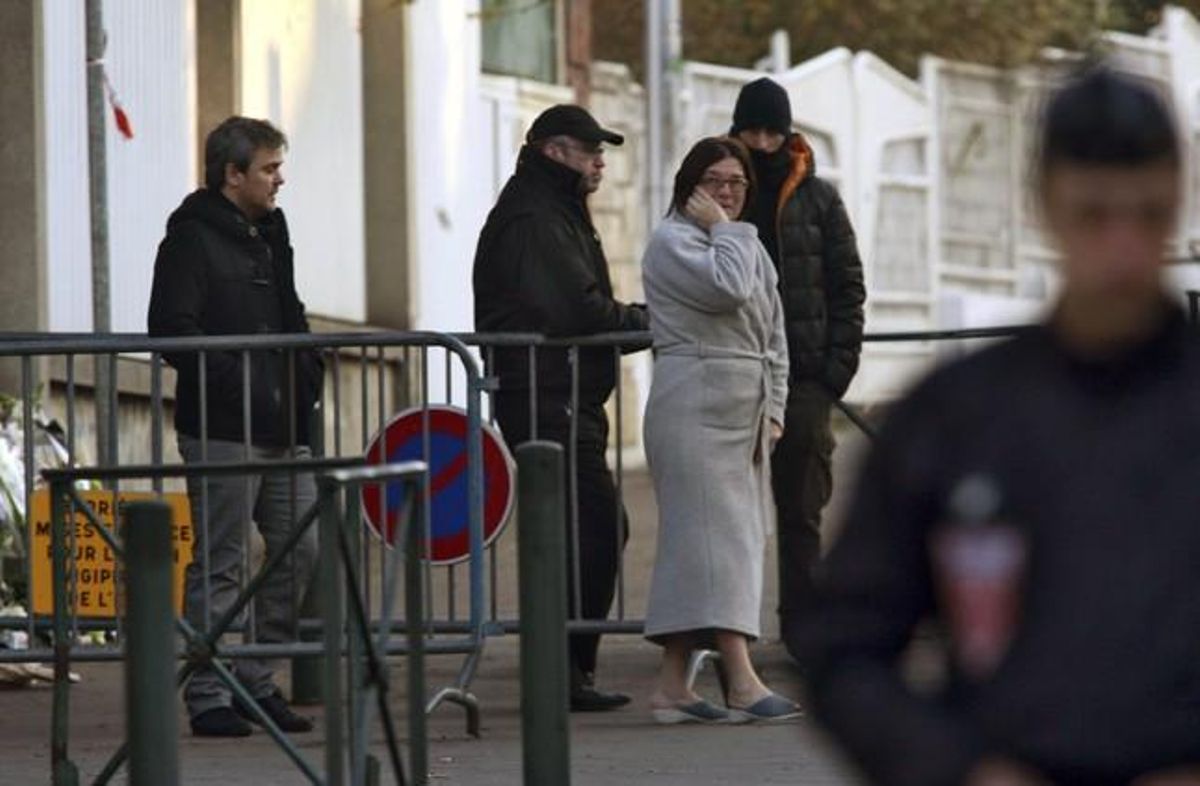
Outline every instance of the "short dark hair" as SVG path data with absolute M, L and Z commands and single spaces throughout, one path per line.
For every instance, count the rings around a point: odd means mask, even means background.
M 1170 111 L 1153 89 L 1133 77 L 1120 74 L 1101 62 L 1087 65 L 1050 96 L 1043 114 L 1040 145 L 1036 164 L 1038 177 L 1042 182 L 1055 166 L 1064 164 L 1134 166 L 1157 163 L 1178 166 L 1181 162 L 1178 133 Z
M 740 164 L 749 183 L 741 215 L 729 217 L 734 220 L 741 220 L 750 209 L 756 194 L 756 182 L 749 152 L 745 145 L 733 137 L 723 136 L 705 138 L 696 143 L 684 158 L 675 177 L 670 210 L 682 213 L 692 193 L 709 167 L 727 158 L 735 158 Z
M 219 191 L 224 184 L 226 164 L 233 164 L 239 172 L 246 172 L 257 150 L 262 149 L 274 151 L 288 146 L 286 136 L 268 121 L 240 116 L 231 116 L 210 132 L 205 142 L 205 186 L 212 191 Z

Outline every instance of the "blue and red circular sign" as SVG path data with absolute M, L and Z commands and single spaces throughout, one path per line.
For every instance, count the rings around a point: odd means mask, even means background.
M 451 564 L 469 557 L 467 445 L 468 417 L 462 409 L 443 405 L 431 405 L 427 408 L 413 408 L 397 414 L 372 439 L 366 451 L 367 464 L 379 464 L 409 461 L 426 461 L 429 467 L 430 521 L 429 560 L 436 564 Z M 483 531 L 485 548 L 497 537 L 510 516 L 514 499 L 514 461 L 499 434 L 485 422 L 482 431 L 483 477 Z M 406 490 L 403 483 L 365 484 L 361 492 L 364 517 L 371 530 L 389 544 L 393 543 L 401 512 L 406 508 Z M 429 456 L 425 455 L 425 429 L 427 425 Z

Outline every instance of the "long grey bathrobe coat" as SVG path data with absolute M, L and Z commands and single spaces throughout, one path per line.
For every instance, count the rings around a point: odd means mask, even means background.
M 644 285 L 654 341 L 654 374 L 644 421 L 645 444 L 660 512 L 657 551 L 644 632 L 651 641 L 671 633 L 698 631 L 706 638 L 716 628 L 758 637 L 766 538 L 772 509 L 769 473 L 769 418 L 783 424 L 787 393 L 788 360 L 783 311 L 777 288 L 777 274 L 751 223 L 723 222 L 706 231 L 687 218 L 672 212 L 654 232 L 643 258 Z

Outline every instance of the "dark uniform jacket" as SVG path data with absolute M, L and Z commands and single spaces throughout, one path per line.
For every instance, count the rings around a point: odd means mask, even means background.
M 791 164 L 772 213 L 757 215 L 761 236 L 778 268 L 780 292 L 785 313 L 791 377 L 793 381 L 817 381 L 837 398 L 844 394 L 858 368 L 863 333 L 865 292 L 862 265 L 857 249 L 855 235 L 840 196 L 832 184 L 816 176 L 812 151 L 801 134 L 792 135 L 785 149 Z
M 515 174 L 509 180 L 488 217 L 478 242 L 473 273 L 476 330 L 483 332 L 529 332 L 561 337 L 646 329 L 648 322 L 645 309 L 614 301 L 606 257 L 580 189 L 581 174 L 544 156 L 540 151 L 525 146 L 520 153 Z M 588 348 L 580 351 L 579 388 L 582 403 L 602 403 L 611 394 L 615 383 L 615 366 L 612 348 Z M 570 394 L 571 378 L 565 350 L 544 350 L 537 355 L 537 388 L 556 394 Z M 530 388 L 527 350 L 496 351 L 494 371 L 499 376 L 501 390 L 513 392 Z
M 151 336 L 187 336 L 309 332 L 305 310 L 295 291 L 292 249 L 283 212 L 278 208 L 254 224 L 225 196 L 202 188 L 190 194 L 168 220 L 166 236 L 158 249 L 148 319 Z M 283 350 L 262 350 L 251 353 L 251 442 L 263 446 L 287 446 L 292 438 L 288 414 L 292 397 L 287 380 L 288 356 Z M 243 440 L 243 354 L 239 351 L 213 351 L 206 353 L 207 431 L 210 438 L 237 441 Z M 175 425 L 179 434 L 200 437 L 199 367 L 195 353 L 166 353 L 165 358 L 177 371 Z M 296 444 L 308 445 L 308 416 L 319 393 L 323 370 L 319 357 L 309 349 L 295 351 L 295 416 Z
M 880 784 L 923 786 L 957 785 L 976 758 L 988 752 L 1026 762 L 1062 785 L 1126 784 L 1140 773 L 1188 762 L 1200 763 L 1200 348 L 1200 339 L 1176 311 L 1153 338 L 1104 361 L 1083 360 L 1062 348 L 1049 328 L 1038 328 L 936 372 L 893 410 L 864 468 L 843 535 L 828 559 L 818 602 L 787 644 L 811 668 L 813 701 L 820 716 Z M 947 523 L 948 497 L 968 473 L 991 478 L 1000 492 L 999 520 L 1024 535 L 1028 556 L 1013 639 L 992 673 L 968 679 L 954 658 L 946 685 L 918 692 L 901 678 L 900 656 L 922 618 L 949 619 L 929 548 L 937 527 Z

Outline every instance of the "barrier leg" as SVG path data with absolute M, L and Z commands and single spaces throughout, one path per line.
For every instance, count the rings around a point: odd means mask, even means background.
M 127 504 L 125 535 L 128 597 L 125 681 L 130 780 L 131 786 L 173 786 L 179 783 L 177 715 L 175 711 L 175 672 L 174 613 L 172 601 L 172 553 L 171 512 L 167 504 L 157 501 L 144 501 Z
M 75 524 L 67 521 L 67 507 L 65 500 L 69 487 L 63 480 L 51 483 L 51 530 L 52 572 L 54 603 L 53 621 L 54 639 L 54 671 L 55 677 L 53 697 L 51 755 L 53 786 L 78 786 L 78 770 L 68 757 L 70 668 L 71 635 L 69 622 L 71 601 L 67 588 L 68 549 L 66 528 Z
M 322 547 L 318 556 L 325 643 L 324 690 L 326 747 L 326 783 L 330 786 L 345 786 L 345 772 L 343 687 L 341 662 L 344 618 L 344 598 L 337 531 L 341 524 L 340 496 L 337 485 L 323 478 L 320 490 L 320 540 Z
M 425 637 L 423 568 L 424 542 L 424 501 L 415 487 L 411 492 L 416 502 L 406 523 L 405 554 L 405 590 L 407 639 L 409 647 L 408 662 L 408 688 L 411 779 L 414 786 L 424 786 L 429 783 L 428 754 L 428 733 L 425 702 Z
M 564 558 L 566 530 L 564 519 L 563 459 L 561 446 L 546 442 L 529 442 L 516 448 L 518 468 L 518 557 L 521 631 L 520 640 L 521 701 L 524 784 L 528 786 L 567 786 L 570 782 L 568 707 L 569 685 L 566 625 L 567 609 L 567 578 Z

